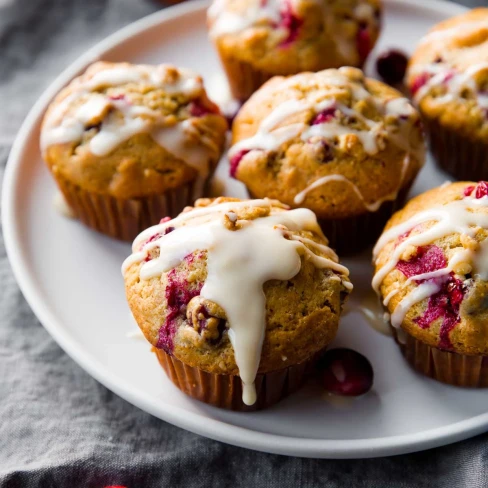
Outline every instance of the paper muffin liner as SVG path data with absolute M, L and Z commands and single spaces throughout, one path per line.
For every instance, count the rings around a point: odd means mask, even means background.
M 376 212 L 368 212 L 358 216 L 342 219 L 317 219 L 325 235 L 329 241 L 329 246 L 336 250 L 340 254 L 346 255 L 356 253 L 365 249 L 375 243 L 382 232 L 386 223 L 392 214 L 404 206 L 412 182 L 400 190 L 395 200 L 384 202 Z
M 424 119 L 424 124 L 426 128 L 431 151 L 438 165 L 444 170 L 459 180 L 473 181 L 488 180 L 488 142 L 471 139 L 453 130 L 444 127 L 437 121 Z
M 416 371 L 436 380 L 448 384 L 461 387 L 482 388 L 488 387 L 488 357 L 476 355 L 471 356 L 442 350 L 428 345 L 416 339 L 412 336 L 404 331 L 400 335 L 397 329 L 392 327 L 393 333 L 396 341 L 403 355 L 407 361 Z
M 182 211 L 185 206 L 193 205 L 194 199 L 194 182 L 189 183 L 167 191 L 163 194 L 135 199 L 118 199 L 108 195 L 102 195 L 87 191 L 56 175 L 58 186 L 75 217 L 91 228 L 116 239 L 131 241 L 141 232 L 147 228 L 158 223 L 163 217 L 168 216 L 174 217 Z
M 227 56 L 222 50 L 218 49 L 222 65 L 226 73 L 232 95 L 236 99 L 242 102 L 246 101 L 251 95 L 267 81 L 274 76 L 274 74 L 257 69 L 249 63 L 243 62 L 238 60 L 233 57 Z
M 222 375 L 205 372 L 195 367 L 191 367 L 160 349 L 153 348 L 161 365 L 169 378 L 182 392 L 200 401 L 217 407 L 237 411 L 255 411 L 270 407 L 300 388 L 313 371 L 318 360 L 325 350 L 320 351 L 304 362 L 276 371 L 257 375 L 255 383 L 257 396 L 257 402 L 251 406 L 245 405 L 242 400 L 242 383 L 239 376 L 231 375 Z

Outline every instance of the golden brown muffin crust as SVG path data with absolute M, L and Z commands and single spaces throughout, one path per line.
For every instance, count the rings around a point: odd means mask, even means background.
M 486 298 L 488 290 L 488 283 L 477 273 L 472 259 L 463 259 L 454 266 L 451 282 L 458 288 L 463 295 L 459 311 L 459 320 L 451 329 L 448 336 L 450 344 L 448 349 L 461 354 L 472 355 L 488 355 L 488 302 Z M 385 232 L 417 215 L 423 211 L 465 198 L 465 192 L 471 188 L 475 189 L 477 184 L 473 182 L 457 182 L 430 190 L 414 198 L 401 210 L 392 217 L 385 228 Z M 455 232 L 437 239 L 425 245 L 409 245 L 401 257 L 402 261 L 408 263 L 416 259 L 429 248 L 435 248 L 435 256 L 431 259 L 439 259 L 439 255 L 444 256 L 446 262 L 460 252 L 473 249 L 475 260 L 481 251 L 480 243 L 488 237 L 488 228 L 479 228 L 473 237 Z M 420 317 L 424 316 L 429 307 L 429 297 L 415 304 L 409 309 L 401 326 L 407 333 L 430 346 L 443 348 L 443 338 L 442 327 L 444 316 L 439 317 L 426 327 L 421 327 L 418 321 Z M 396 310 L 400 302 L 419 285 L 415 282 L 407 284 L 407 277 L 397 266 L 381 281 L 380 294 L 383 301 L 392 291 L 399 290 L 391 299 L 387 307 L 390 315 Z M 387 243 L 379 252 L 375 267 L 376 273 L 391 261 L 393 252 L 400 242 L 397 238 Z M 435 219 L 414 227 L 407 236 L 420 235 L 435 225 Z M 488 214 L 488 208 L 482 206 L 471 211 Z
M 425 117 L 432 120 L 437 120 L 444 126 L 472 138 L 485 141 L 488 135 L 487 103 L 485 99 L 488 88 L 488 8 L 478 8 L 442 22 L 435 26 L 420 43 L 409 63 L 406 79 L 414 97 Z
M 198 170 L 165 145 L 157 143 L 155 134 L 162 130 L 181 127 L 184 132 L 181 153 L 197 150 L 202 151 L 202 165 L 208 164 L 209 172 L 215 167 L 222 152 L 227 124 L 217 107 L 207 97 L 200 77 L 170 66 L 131 65 L 127 63 L 114 63 L 98 62 L 88 68 L 85 73 L 71 82 L 56 98 L 47 111 L 43 125 L 44 158 L 53 174 L 94 193 L 107 194 L 117 198 L 135 198 L 162 193 L 190 182 L 198 177 Z M 118 143 L 115 147 L 103 154 L 95 154 L 90 143 L 104 124 L 117 127 L 119 132 L 125 129 L 123 124 L 127 122 L 124 110 L 140 110 L 136 120 L 143 127 Z M 48 139 L 53 129 L 72 122 L 82 108 L 98 100 L 105 100 L 107 104 L 104 110 L 85 121 L 81 136 L 72 140 L 58 142 Z M 98 83 L 94 88 L 86 88 L 95 77 L 110 70 L 141 70 L 150 74 L 147 78 L 115 84 L 111 83 Z M 150 77 L 157 77 L 160 82 L 156 82 Z
M 174 335 L 171 339 L 171 349 L 165 344 L 164 349 L 186 364 L 212 373 L 237 375 L 238 371 L 229 337 L 225 311 L 216 304 L 199 296 L 200 291 L 207 277 L 207 251 L 203 249 L 190 254 L 176 267 L 160 276 L 144 280 L 140 279 L 140 268 L 144 263 L 133 263 L 125 270 L 125 278 L 127 298 L 135 318 L 148 341 L 161 348 L 160 333 L 162 327 L 167 321 L 172 309 L 168 302 L 176 291 L 187 302 L 175 320 L 176 325 Z M 293 279 L 286 281 L 272 280 L 265 283 L 263 288 L 266 299 L 266 329 L 259 372 L 270 372 L 303 362 L 325 347 L 336 335 L 342 304 L 348 294 L 343 284 L 349 281 L 347 277 L 339 275 L 328 268 L 320 269 L 302 254 L 300 271 Z M 242 207 L 235 210 L 239 221 L 265 217 L 270 210 L 263 207 Z M 328 242 L 318 229 L 317 233 L 309 231 L 292 232 L 324 245 Z M 195 206 L 204 207 L 211 204 L 213 200 L 198 200 Z M 235 199 L 220 198 L 216 202 L 239 201 Z M 205 315 L 201 315 L 201 304 L 206 308 Z M 324 256 L 323 252 L 314 248 L 314 252 Z M 334 256 L 331 251 L 326 257 Z M 205 327 L 200 326 L 203 319 Z
M 256 69 L 279 75 L 287 75 L 305 71 L 315 71 L 329 67 L 352 66 L 361 66 L 370 50 L 374 47 L 379 34 L 382 7 L 380 0 L 303 0 L 278 2 L 274 0 L 215 0 L 210 8 L 208 17 L 210 33 L 223 57 L 234 57 L 240 61 L 252 64 Z
M 342 68 L 338 70 L 327 70 L 317 73 L 304 73 L 289 78 L 275 77 L 268 82 L 242 107 L 233 124 L 233 143 L 239 148 L 246 149 L 246 141 L 257 134 L 264 119 L 285 103 L 295 100 L 312 106 L 295 113 L 276 125 L 275 129 L 302 123 L 308 129 L 317 117 L 316 106 L 328 100 L 335 101 L 337 108 L 332 120 L 340 126 L 338 136 L 314 136 L 305 141 L 301 135 L 292 137 L 275 149 L 244 152 L 231 148 L 231 171 L 235 171 L 235 177 L 246 184 L 252 196 L 276 198 L 293 207 L 304 206 L 311 209 L 321 218 L 344 218 L 363 214 L 378 201 L 392 199 L 401 188 L 408 187 L 423 164 L 424 144 L 417 112 L 402 98 L 404 113 L 386 109 L 389 103 L 402 99 L 400 93 L 379 81 L 365 78 L 361 71 L 353 68 Z M 358 131 L 364 134 L 371 129 L 375 125 L 377 153 L 368 152 Z M 296 195 L 321 178 L 336 175 L 341 177 L 308 191 L 303 201 L 295 202 Z M 332 82 L 330 76 L 345 78 L 345 83 Z M 234 161 L 236 157 L 240 158 L 237 166 Z M 354 95 L 359 91 L 361 96 Z

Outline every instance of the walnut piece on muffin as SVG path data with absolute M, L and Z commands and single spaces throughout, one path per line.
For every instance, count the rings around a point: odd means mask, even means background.
M 488 304 L 486 298 L 488 286 L 488 183 L 459 182 L 445 185 L 428 191 L 412 200 L 391 218 L 375 248 L 374 255 L 375 273 L 373 284 L 390 316 L 392 326 L 400 331 L 398 335 L 407 356 L 416 367 L 426 367 L 425 373 L 447 382 L 462 385 L 466 378 L 457 377 L 454 370 L 449 381 L 441 376 L 447 373 L 454 363 L 458 366 L 456 355 L 461 355 L 465 364 L 466 374 L 472 374 L 467 386 L 488 386 L 486 379 L 482 380 L 479 371 L 484 356 L 488 356 Z M 474 374 L 469 368 L 467 356 L 473 356 L 478 373 Z M 426 360 L 420 360 L 416 354 L 428 353 Z M 432 361 L 437 361 L 436 367 L 432 369 Z M 446 365 L 450 360 L 451 366 Z
M 128 302 L 135 318 L 146 338 L 162 354 L 191 368 L 222 377 L 220 381 L 228 381 L 227 377 L 239 375 L 243 383 L 243 402 L 251 406 L 257 400 L 253 389 L 256 375 L 282 371 L 310 360 L 326 347 L 336 335 L 342 304 L 352 287 L 346 268 L 338 263 L 337 255 L 329 248 L 312 212 L 306 209 L 291 210 L 276 200 L 240 200 L 221 197 L 215 200 L 203 199 L 171 221 L 167 219 L 144 232 L 133 243 L 133 253 L 123 265 Z
M 201 78 L 192 72 L 169 65 L 150 66 L 119 63 L 97 62 L 62 90 L 49 107 L 44 119 L 41 132 L 41 145 L 44 158 L 67 201 L 78 216 L 99 230 L 103 227 L 103 208 L 117 209 L 130 201 L 131 210 L 124 207 L 127 216 L 133 215 L 146 224 L 150 217 L 142 214 L 145 208 L 151 210 L 153 224 L 155 212 L 167 210 L 174 215 L 195 198 L 200 196 L 222 153 L 227 125 L 217 106 L 208 99 Z M 159 198 L 166 195 L 160 207 L 151 209 L 152 197 Z M 89 220 L 90 207 L 95 207 L 96 223 Z M 171 202 L 179 200 L 184 204 L 171 208 Z M 107 197 L 99 204 L 96 198 Z

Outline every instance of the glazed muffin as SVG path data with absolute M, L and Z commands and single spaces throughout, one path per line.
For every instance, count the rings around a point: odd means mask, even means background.
M 360 69 L 353 68 L 341 68 L 312 73 L 304 73 L 288 78 L 276 77 L 269 81 L 242 107 L 233 124 L 233 145 L 229 152 L 231 175 L 244 183 L 252 196 L 276 198 L 293 207 L 304 206 L 314 211 L 332 246 L 342 252 L 356 251 L 374 242 L 396 206 L 402 203 L 416 175 L 424 163 L 424 145 L 418 112 L 396 90 L 378 81 L 366 78 Z
M 440 167 L 459 179 L 466 180 L 488 179 L 488 8 L 479 8 L 439 24 L 422 40 L 410 61 L 407 76 L 407 82 L 415 102 L 418 106 L 425 122 L 430 141 L 431 149 Z
M 229 80 L 234 98 L 244 101 L 269 78 L 276 75 L 290 75 L 305 71 L 313 71 L 344 66 L 362 67 L 369 53 L 374 46 L 379 35 L 381 15 L 381 0 L 214 0 L 208 12 L 208 22 L 210 35 L 216 47 Z
M 44 158 L 74 215 L 87 225 L 110 236 L 130 241 L 145 228 L 158 222 L 161 215 L 176 215 L 195 198 L 200 197 L 222 153 L 227 125 L 217 106 L 208 99 L 200 77 L 191 72 L 168 65 L 153 66 L 98 62 L 89 67 L 85 73 L 71 82 L 52 102 L 44 118 L 41 134 L 41 145 Z
M 314 362 L 335 336 L 343 302 L 352 286 L 348 278 L 348 270 L 338 263 L 337 255 L 329 248 L 313 213 L 306 209 L 291 210 L 276 200 L 241 200 L 222 197 L 214 200 L 201 199 L 173 220 L 168 219 L 142 233 L 133 243 L 133 254 L 123 264 L 127 299 L 133 314 L 144 335 L 153 346 L 159 360 L 169 377 L 182 391 L 199 400 L 224 408 L 239 410 L 265 408 L 297 389 L 302 384 Z
M 413 199 L 390 220 L 376 246 L 374 254 L 376 272 L 372 284 L 386 308 L 403 354 L 415 369 L 437 380 L 459 386 L 488 387 L 488 302 L 488 183 L 482 181 L 478 183 L 460 182 L 445 185 L 431 190 Z

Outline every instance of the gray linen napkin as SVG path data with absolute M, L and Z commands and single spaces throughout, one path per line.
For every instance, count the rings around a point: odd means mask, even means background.
M 440 487 L 475 488 L 488 486 L 486 435 L 447 447 L 411 455 L 373 460 L 339 461 L 300 459 L 260 453 L 225 445 L 181 430 L 144 413 L 113 394 L 90 377 L 62 352 L 35 318 L 17 287 L 8 263 L 0 233 L 0 488 L 63 488 L 80 487 L 97 488 L 109 485 L 124 485 L 130 488 L 177 487 L 317 487 Z M 161 4 L 147 0 L 0 0 L 0 182 L 10 146 L 24 116 L 45 87 L 63 68 L 91 45 L 122 26 L 160 8 Z M 470 7 L 484 2 L 464 1 Z

